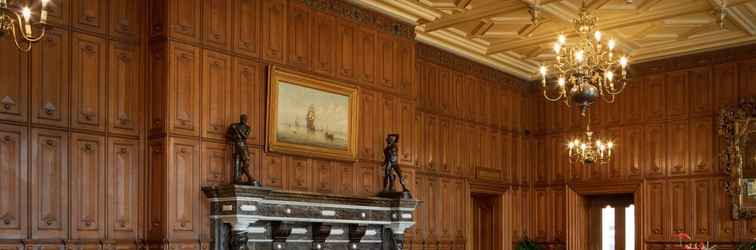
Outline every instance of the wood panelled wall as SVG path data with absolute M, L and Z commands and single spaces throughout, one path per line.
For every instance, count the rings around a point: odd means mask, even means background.
M 112 0 L 106 1 L 56 0 L 50 6 L 49 19 L 53 27 L 42 41 L 35 45 L 31 53 L 19 52 L 9 39 L 0 40 L 0 145 L 0 250 L 37 249 L 117 249 L 130 250 L 137 249 L 144 234 L 144 175 L 143 152 L 144 136 L 143 115 L 144 37 L 142 33 L 146 22 L 143 18 L 146 0 Z M 15 8 L 19 3 L 30 4 L 38 14 L 40 3 L 36 1 L 10 1 Z
M 151 0 L 149 8 L 149 77 L 147 120 L 149 139 L 147 146 L 147 248 L 206 249 L 211 237 L 207 204 L 198 187 L 205 185 L 225 183 L 229 180 L 231 153 L 224 139 L 227 125 L 238 120 L 239 113 L 249 113 L 253 130 L 251 154 L 256 176 L 264 186 L 289 190 L 349 195 L 374 196 L 382 187 L 382 153 L 386 134 L 401 133 L 400 161 L 415 197 L 424 201 L 417 215 L 418 225 L 407 234 L 411 249 L 464 249 L 467 242 L 467 219 L 470 183 L 481 183 L 497 188 L 519 181 L 524 170 L 515 167 L 526 158 L 516 158 L 525 142 L 525 117 L 523 96 L 529 94 L 521 81 L 494 70 L 414 42 L 414 28 L 339 0 L 217 0 L 207 1 Z M 348 162 L 269 152 L 265 150 L 266 70 L 272 64 L 361 88 L 358 161 Z
M 536 185 L 534 215 L 537 221 L 531 234 L 540 241 L 550 242 L 563 240 L 564 210 L 551 209 L 566 200 L 571 204 L 576 200 L 573 196 L 563 197 L 565 185 L 569 186 L 590 183 L 600 189 L 610 189 L 616 185 L 631 182 L 640 183 L 642 191 L 638 192 L 642 206 L 639 234 L 647 249 L 661 249 L 676 244 L 674 234 L 681 231 L 688 232 L 695 240 L 709 240 L 722 243 L 753 239 L 756 235 L 756 220 L 732 221 L 730 199 L 724 190 L 724 175 L 719 160 L 722 143 L 717 133 L 717 114 L 722 107 L 737 103 L 737 98 L 756 96 L 756 46 L 747 46 L 634 65 L 633 81 L 613 104 L 600 103 L 591 110 L 592 124 L 599 136 L 613 138 L 618 145 L 614 160 L 609 165 L 592 167 L 570 166 L 566 160 L 564 141 L 577 135 L 585 126 L 575 110 L 570 110 L 560 103 L 539 103 L 544 115 L 536 118 L 539 158 L 534 178 Z M 545 198 L 543 202 L 540 197 L 557 197 L 556 201 Z

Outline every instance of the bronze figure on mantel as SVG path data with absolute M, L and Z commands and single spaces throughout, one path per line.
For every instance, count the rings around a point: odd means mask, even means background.
M 229 128 L 228 135 L 229 139 L 233 145 L 234 149 L 233 153 L 234 159 L 234 165 L 233 184 L 244 185 L 261 186 L 259 182 L 252 177 L 249 173 L 249 169 L 251 168 L 247 142 L 246 141 L 251 131 L 251 129 L 248 123 L 248 118 L 246 114 L 240 114 L 240 122 L 231 124 Z
M 386 139 L 387 145 L 384 151 L 384 176 L 383 191 L 378 196 L 393 197 L 399 197 L 407 199 L 411 199 L 412 197 L 410 192 L 406 185 L 405 179 L 401 172 L 398 162 L 398 148 L 397 144 L 399 141 L 399 134 L 389 134 Z M 397 177 L 399 178 L 399 182 L 403 190 L 402 192 L 396 192 L 394 185 Z

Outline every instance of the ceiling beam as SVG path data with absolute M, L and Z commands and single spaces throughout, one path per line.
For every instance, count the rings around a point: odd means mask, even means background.
M 642 12 L 636 15 L 631 15 L 624 17 L 611 19 L 603 22 L 599 22 L 598 27 L 603 30 L 609 30 L 641 24 L 689 14 L 702 12 L 711 10 L 707 2 L 701 2 L 699 3 L 691 4 L 647 12 Z M 492 44 L 486 52 L 489 55 L 524 47 L 532 46 L 533 44 L 546 43 L 554 40 L 557 35 L 563 33 L 569 37 L 577 35 L 574 30 L 569 32 L 555 32 L 517 41 L 508 42 L 504 42 L 496 44 Z
M 589 12 L 600 8 L 607 4 L 607 3 L 611 1 L 612 0 L 593 0 L 591 3 L 586 6 Z
M 458 24 L 489 17 L 500 14 L 512 12 L 519 10 L 526 9 L 527 6 L 519 2 L 498 2 L 484 7 L 474 8 L 470 10 L 452 15 L 445 16 L 424 25 L 424 31 L 429 32 L 453 26 Z

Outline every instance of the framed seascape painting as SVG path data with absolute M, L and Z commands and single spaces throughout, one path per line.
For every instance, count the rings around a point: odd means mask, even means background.
M 358 96 L 359 90 L 355 87 L 336 83 L 275 66 L 269 68 L 268 81 L 268 127 L 267 134 L 269 151 L 345 160 L 356 160 L 358 108 L 359 102 Z

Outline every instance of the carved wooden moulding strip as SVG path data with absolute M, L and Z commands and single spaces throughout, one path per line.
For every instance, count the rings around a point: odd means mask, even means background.
M 756 44 L 737 47 L 713 51 L 694 54 L 671 58 L 652 61 L 635 64 L 630 67 L 633 75 L 653 74 L 692 68 L 701 67 L 730 62 L 756 58 Z
M 527 88 L 526 83 L 528 82 L 503 72 L 456 55 L 450 53 L 423 43 L 418 43 L 416 46 L 416 58 L 427 61 L 468 74 L 476 76 L 482 79 L 514 87 L 523 88 Z
M 315 194 L 311 193 L 280 191 L 259 187 L 235 185 L 202 187 L 211 204 L 210 218 L 213 226 L 214 250 L 275 249 L 403 249 L 404 231 L 414 225 L 414 213 L 419 201 L 407 199 L 369 198 Z
M 413 25 L 408 24 L 398 21 L 379 13 L 361 8 L 350 3 L 345 2 L 342 0 L 297 0 L 317 10 L 327 11 L 339 16 L 350 19 L 358 23 L 375 27 L 384 32 L 392 34 L 401 37 L 414 40 L 415 34 L 415 29 Z

